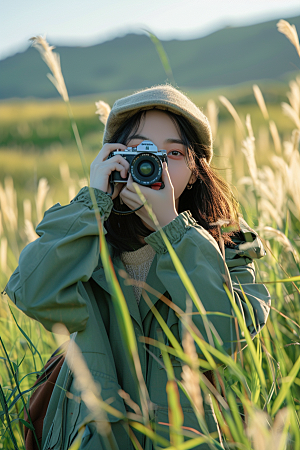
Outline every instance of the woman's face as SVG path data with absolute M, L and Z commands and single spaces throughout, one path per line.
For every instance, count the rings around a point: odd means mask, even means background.
M 127 146 L 129 147 L 136 146 L 145 140 L 150 140 L 156 145 L 159 150 L 163 149 L 167 151 L 168 163 L 168 169 L 174 189 L 175 203 L 177 210 L 179 198 L 190 180 L 191 183 L 195 181 L 191 171 L 188 167 L 185 159 L 186 153 L 186 149 L 174 123 L 168 115 L 162 111 L 156 110 L 148 110 L 141 122 L 137 131 L 134 135 L 130 134 L 128 139 Z

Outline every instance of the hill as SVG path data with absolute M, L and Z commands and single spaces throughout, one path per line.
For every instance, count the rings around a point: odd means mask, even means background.
M 278 19 L 254 25 L 239 27 L 227 27 L 202 38 L 190 40 L 176 40 L 162 41 L 170 62 L 177 85 L 189 89 L 205 89 L 233 85 L 246 82 L 263 80 L 282 81 L 290 77 L 300 66 L 299 58 L 294 48 L 282 34 L 277 31 L 276 23 Z M 135 90 L 168 81 L 155 48 L 147 35 L 130 34 L 100 44 L 88 47 L 57 47 L 56 51 L 60 54 L 62 69 L 70 96 L 75 96 L 124 90 Z M 49 98 L 57 96 L 56 90 L 45 76 L 49 71 L 36 49 L 30 47 L 25 51 L 0 61 L 0 99 L 35 97 L 40 98 Z M 287 19 L 300 31 L 300 16 Z

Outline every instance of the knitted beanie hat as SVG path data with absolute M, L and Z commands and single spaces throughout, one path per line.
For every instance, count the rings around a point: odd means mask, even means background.
M 210 125 L 207 118 L 195 104 L 185 95 L 177 89 L 170 85 L 166 84 L 154 86 L 150 88 L 142 90 L 116 101 L 113 106 L 107 119 L 103 139 L 103 144 L 108 143 L 122 123 L 133 115 L 139 110 L 147 110 L 155 108 L 162 110 L 167 110 L 179 115 L 185 116 L 194 128 L 198 137 L 198 143 L 204 145 L 204 151 L 207 162 L 210 163 L 213 155 L 212 140 L 212 135 Z

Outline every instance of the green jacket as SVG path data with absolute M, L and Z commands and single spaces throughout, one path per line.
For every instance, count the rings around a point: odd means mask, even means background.
M 140 404 L 138 392 L 130 370 L 123 341 L 99 254 L 99 244 L 98 229 L 88 189 L 84 187 L 68 206 L 56 204 L 46 212 L 44 218 L 37 228 L 38 239 L 25 247 L 20 256 L 19 265 L 9 280 L 6 291 L 13 302 L 28 316 L 42 323 L 47 330 L 51 330 L 54 323 L 63 322 L 80 348 L 89 369 L 94 378 L 101 386 L 101 395 L 104 400 L 114 399 L 112 405 L 124 413 L 130 409 L 118 394 L 120 387 L 129 394 L 132 400 Z M 257 235 L 241 219 L 241 232 L 234 248 L 225 248 L 226 266 L 216 242 L 208 232 L 198 225 L 189 212 L 183 212 L 163 229 L 181 261 L 199 296 L 206 311 L 216 311 L 231 315 L 233 310 L 223 286 L 225 270 L 231 280 L 231 288 L 244 315 L 248 330 L 255 335 L 255 327 L 263 327 L 267 319 L 270 302 L 269 293 L 263 285 L 255 283 L 254 264 L 252 260 L 264 256 L 265 252 Z M 119 274 L 119 269 L 125 269 L 119 257 L 109 246 L 116 274 L 126 299 L 137 341 L 142 370 L 154 411 L 154 422 L 168 423 L 168 412 L 166 388 L 167 379 L 159 349 L 150 346 L 153 357 L 139 339 L 143 335 L 157 340 L 157 330 L 160 326 L 142 297 L 139 306 L 134 295 L 132 286 L 124 284 L 124 280 Z M 80 423 L 88 413 L 84 403 L 65 395 L 64 388 L 79 397 L 69 366 L 64 362 L 50 401 L 43 427 L 43 449 L 66 450 L 74 440 Z M 183 311 L 186 307 L 186 291 L 173 265 L 159 232 L 154 232 L 144 239 L 156 252 L 146 283 L 161 293 L 165 293 Z M 224 348 L 229 352 L 235 339 L 233 319 L 220 315 L 210 315 L 209 318 L 223 342 Z M 182 336 L 181 323 L 173 310 L 153 295 L 149 294 L 151 300 L 179 341 Z M 113 416 L 109 416 L 116 445 L 121 450 L 132 450 L 133 446 L 121 422 Z M 84 450 L 101 450 L 105 448 L 102 438 L 96 433 L 94 423 L 89 423 L 80 448 Z M 102 220 L 108 219 L 113 204 L 111 198 L 104 192 L 94 189 Z M 199 430 L 199 425 L 188 400 L 181 391 L 180 398 L 184 414 L 184 425 Z M 216 421 L 209 403 L 204 403 L 206 421 L 210 432 L 217 431 Z M 253 324 L 241 290 L 240 283 L 254 309 L 257 324 Z M 202 335 L 206 338 L 203 322 L 199 315 L 193 315 L 193 320 Z M 181 361 L 172 356 L 175 375 L 180 380 Z M 251 247 L 245 250 L 239 245 L 245 242 L 245 232 L 252 236 L 253 242 Z M 138 434 L 142 447 L 148 450 L 152 449 L 151 441 Z M 160 434 L 168 438 L 167 427 L 161 426 Z M 208 449 L 206 444 L 196 448 Z

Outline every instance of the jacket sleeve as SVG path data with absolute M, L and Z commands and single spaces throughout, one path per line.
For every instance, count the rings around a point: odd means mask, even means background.
M 42 323 L 47 330 L 51 331 L 54 323 L 60 322 L 65 324 L 70 333 L 84 329 L 89 316 L 79 281 L 88 281 L 99 261 L 99 232 L 88 187 L 83 187 L 69 205 L 62 206 L 58 203 L 46 212 L 42 221 L 36 228 L 39 238 L 25 247 L 21 253 L 19 260 L 19 265 L 11 277 L 6 287 L 5 291 L 13 302 L 27 315 Z M 110 213 L 113 205 L 111 198 L 104 192 L 94 189 L 97 202 L 102 220 L 106 220 Z
M 241 222 L 241 230 L 235 241 L 235 247 L 231 249 L 226 248 L 225 254 L 226 262 L 225 263 L 217 243 L 211 235 L 193 219 L 190 213 L 187 211 L 182 213 L 175 219 L 162 228 L 184 267 L 207 313 L 211 313 L 207 317 L 215 328 L 222 342 L 223 347 L 229 354 L 236 346 L 237 338 L 243 339 L 241 334 L 237 337 L 235 329 L 232 306 L 223 286 L 225 279 L 229 280 L 230 290 L 243 315 L 248 328 L 252 336 L 265 325 L 270 307 L 270 294 L 264 285 L 255 283 L 254 257 L 259 258 L 264 256 L 265 252 L 258 237 L 242 219 Z M 181 280 L 175 269 L 159 231 L 157 231 L 145 238 L 146 242 L 151 245 L 158 254 L 157 261 L 157 275 L 163 284 L 175 304 L 183 310 L 187 309 L 186 304 L 187 293 Z M 192 320 L 206 341 L 208 340 L 203 321 L 200 315 L 194 314 Z M 170 316 L 174 318 L 169 321 L 170 328 L 177 320 L 177 328 L 175 332 L 182 341 L 182 326 L 174 312 L 170 309 Z M 241 286 L 253 308 L 256 324 L 252 321 L 250 313 L 242 291 Z M 223 313 L 229 316 L 213 314 L 215 313 Z M 193 305 L 193 312 L 197 312 L 195 305 Z M 252 243 L 247 242 L 251 236 Z M 197 352 L 201 353 L 199 347 Z

